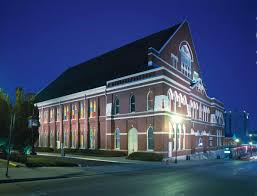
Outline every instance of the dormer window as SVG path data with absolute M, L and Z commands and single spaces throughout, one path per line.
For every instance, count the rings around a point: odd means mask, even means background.
M 189 47 L 189 46 L 185 44 L 183 45 L 182 45 L 180 49 L 181 59 L 181 72 L 188 77 L 192 78 L 191 77 L 191 68 L 192 58 Z

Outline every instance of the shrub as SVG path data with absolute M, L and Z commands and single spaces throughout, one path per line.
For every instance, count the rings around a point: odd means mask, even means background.
M 35 150 L 37 152 L 54 152 L 54 149 L 49 147 L 36 147 Z
M 12 152 L 10 156 L 10 161 L 21 163 L 25 164 L 27 160 L 27 156 L 23 154 L 16 152 Z
M 131 153 L 127 158 L 127 159 L 134 160 L 149 161 L 162 161 L 163 157 L 163 155 L 155 153 L 149 152 L 133 152 L 135 153 Z
M 35 155 L 37 156 L 28 156 L 28 158 L 26 164 L 27 167 L 71 167 L 78 166 L 77 164 L 70 160 L 64 159 L 60 157 L 55 157 L 41 156 Z
M 64 152 L 67 154 L 81 155 L 90 156 L 110 157 L 119 157 L 128 155 L 125 153 L 127 152 L 112 150 L 108 150 L 90 149 L 75 149 L 65 148 Z M 61 149 L 55 149 L 47 147 L 37 147 L 36 150 L 38 152 L 51 152 L 60 153 L 61 151 Z

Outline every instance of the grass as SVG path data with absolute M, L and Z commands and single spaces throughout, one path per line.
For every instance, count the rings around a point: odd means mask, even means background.
M 17 163 L 10 161 L 9 164 L 9 166 L 13 168 L 21 166 L 19 165 L 21 164 Z M 7 160 L 3 159 L 0 159 L 0 165 L 4 166 L 5 168 L 7 164 Z
M 29 156 L 27 157 L 26 166 L 29 167 L 73 167 L 78 166 L 74 161 L 60 157 L 43 156 L 35 155 L 33 156 Z

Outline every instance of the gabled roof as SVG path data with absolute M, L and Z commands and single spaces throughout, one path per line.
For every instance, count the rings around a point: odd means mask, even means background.
M 68 69 L 60 75 L 57 79 L 52 82 L 45 88 L 36 95 L 36 102 L 40 102 L 51 99 L 86 90 L 106 85 L 106 81 L 121 77 L 128 75 L 133 74 L 155 68 L 148 65 L 148 48 L 152 47 L 158 51 L 165 43 L 174 33 L 178 28 L 180 24 L 174 26 L 143 38 L 121 47 L 106 53 L 102 55 L 77 65 Z

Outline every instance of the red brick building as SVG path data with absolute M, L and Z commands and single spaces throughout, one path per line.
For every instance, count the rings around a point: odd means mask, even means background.
M 136 151 L 152 151 L 170 157 L 174 156 L 176 148 L 179 155 L 185 155 L 214 148 L 223 144 L 224 130 L 223 112 L 224 108 L 223 103 L 214 98 L 209 97 L 205 89 L 188 23 L 187 21 L 131 43 L 68 69 L 44 89 L 37 94 L 36 98 L 39 109 L 41 126 L 39 130 L 39 146 L 59 148 L 62 143 L 65 148 L 80 148 L 116 150 L 125 151 L 129 153 Z M 177 123 L 173 120 L 179 115 L 181 122 Z

